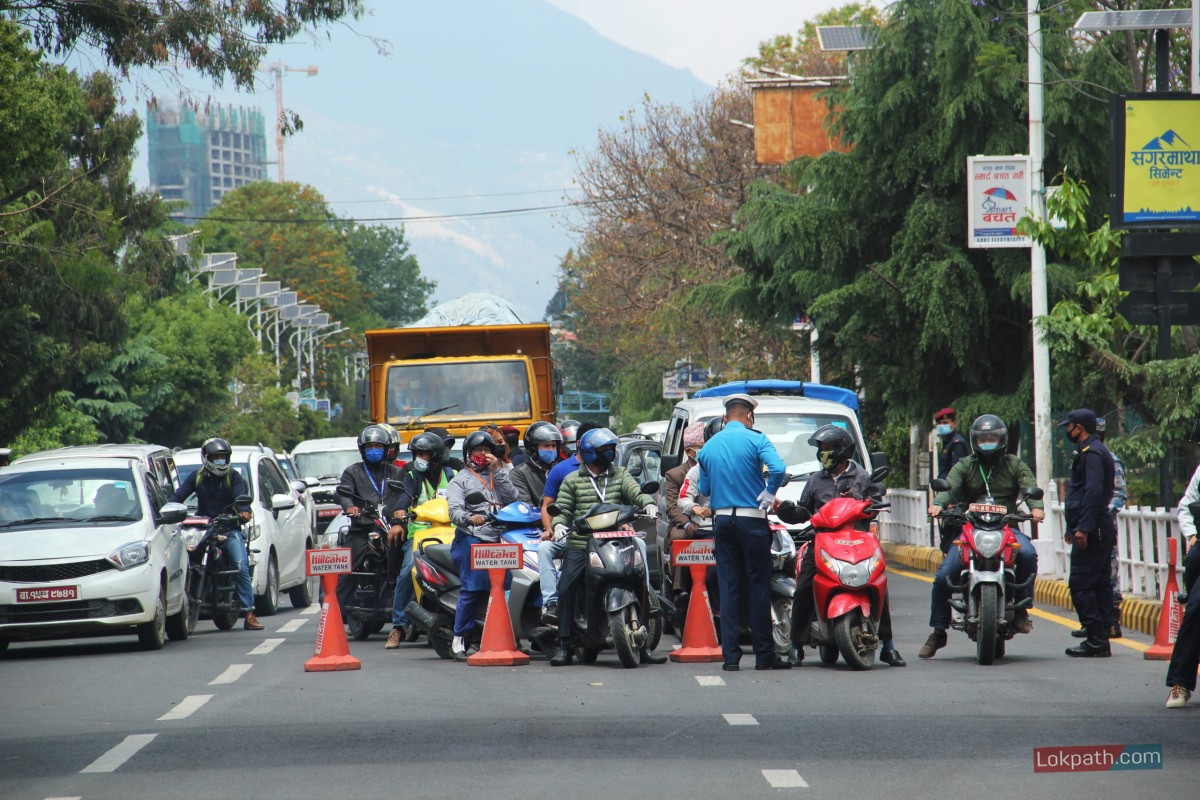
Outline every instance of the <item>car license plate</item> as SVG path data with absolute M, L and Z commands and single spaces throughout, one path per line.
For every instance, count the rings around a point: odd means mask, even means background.
M 341 512 L 341 508 L 334 508 L 332 509 L 318 509 L 318 517 L 335 517 Z
M 79 600 L 78 586 L 57 586 L 55 587 L 42 587 L 20 588 L 15 590 L 17 603 L 36 603 Z

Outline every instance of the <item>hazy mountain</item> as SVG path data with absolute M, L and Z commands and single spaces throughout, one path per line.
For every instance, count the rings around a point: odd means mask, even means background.
M 288 75 L 285 79 L 285 105 L 301 114 L 305 128 L 285 144 L 287 178 L 316 185 L 343 216 L 366 218 L 474 213 L 562 204 L 575 171 L 571 150 L 592 148 L 598 129 L 619 127 L 621 114 L 639 105 L 644 92 L 659 101 L 687 103 L 710 88 L 688 73 L 606 40 L 584 22 L 540 0 L 457 0 L 453 2 L 379 2 L 371 17 L 351 27 L 339 27 L 316 48 L 306 42 L 273 49 L 266 61 L 280 58 L 292 66 L 319 65 L 319 76 Z M 570 243 L 559 212 L 405 223 L 423 271 L 438 281 L 437 300 L 446 300 L 470 291 L 491 291 L 508 298 L 525 320 L 539 320 L 555 286 L 555 269 Z M 271 116 L 275 100 L 268 84 L 254 99 L 214 93 L 214 99 L 259 105 Z M 381 55 L 365 34 L 389 40 L 391 55 Z M 479 198 L 454 197 L 473 194 L 504 195 Z

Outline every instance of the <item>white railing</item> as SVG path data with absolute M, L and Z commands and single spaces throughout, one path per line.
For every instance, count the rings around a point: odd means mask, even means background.
M 1175 509 L 1132 506 L 1124 509 L 1117 516 L 1120 591 L 1125 595 L 1161 599 L 1166 583 L 1168 566 L 1168 537 L 1176 539 L 1176 564 L 1179 571 L 1186 545 L 1179 530 Z M 892 509 L 879 515 L 880 535 L 883 540 L 918 546 L 937 546 L 936 529 L 931 527 L 927 514 L 927 494 L 918 490 L 892 489 L 887 494 Z M 1070 548 L 1062 538 L 1055 537 L 1035 540 L 1039 556 L 1039 574 L 1045 577 L 1064 579 L 1068 578 Z M 1048 503 L 1048 515 L 1054 518 L 1052 524 L 1042 526 L 1041 534 L 1045 537 L 1047 529 L 1064 530 L 1065 521 L 1062 503 L 1058 502 L 1052 485 Z

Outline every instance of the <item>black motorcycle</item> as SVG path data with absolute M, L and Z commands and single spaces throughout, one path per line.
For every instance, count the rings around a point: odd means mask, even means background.
M 359 496 L 347 487 L 339 486 L 336 491 L 341 496 L 351 500 L 359 507 L 361 518 L 369 520 L 373 526 L 368 535 L 368 545 L 352 568 L 351 576 L 356 584 L 349 604 L 340 610 L 354 640 L 365 640 L 372 634 L 381 631 L 392 618 L 395 582 L 389 579 L 386 549 L 389 528 L 383 517 L 381 507 Z
M 226 541 L 239 530 L 241 524 L 236 506 L 249 504 L 252 498 L 244 495 L 236 498 L 225 512 L 215 517 L 190 517 L 183 522 L 181 532 L 188 552 L 189 562 L 186 590 L 188 598 L 187 632 L 190 636 L 201 616 L 211 618 L 218 629 L 227 631 L 235 625 L 241 612 L 236 583 L 241 570 L 229 560 L 223 548 Z

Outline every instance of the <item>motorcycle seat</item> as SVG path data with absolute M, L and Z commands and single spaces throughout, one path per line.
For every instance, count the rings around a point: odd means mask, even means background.
M 424 550 L 424 554 L 432 561 L 440 567 L 447 570 L 453 574 L 457 574 L 457 566 L 451 554 L 451 545 L 447 544 L 437 544 L 428 546 Z

